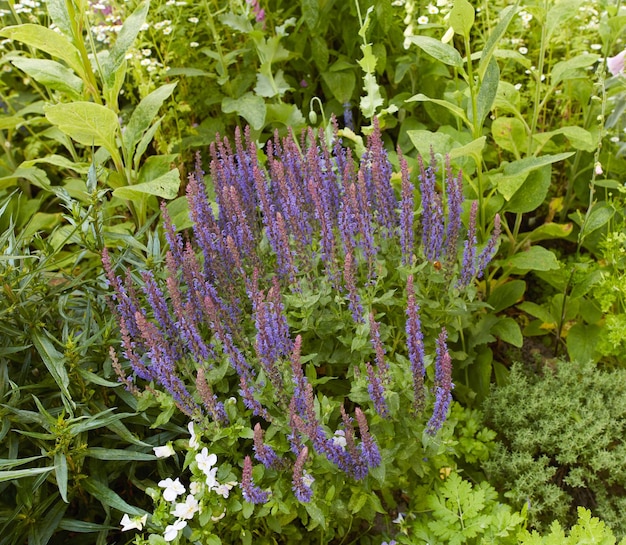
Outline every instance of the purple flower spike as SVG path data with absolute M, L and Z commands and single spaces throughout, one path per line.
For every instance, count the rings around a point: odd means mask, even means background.
M 494 256 L 497 250 L 497 245 L 501 231 L 501 222 L 499 214 L 496 214 L 494 221 L 494 230 L 487 244 L 483 250 L 479 255 L 477 261 L 477 278 L 481 278 L 486 268 Z
M 424 362 L 425 358 L 422 329 L 419 314 L 419 306 L 416 300 L 413 282 L 413 277 L 411 274 L 407 280 L 407 307 L 406 312 L 407 318 L 405 327 L 407 338 L 407 345 L 413 380 L 414 398 L 414 407 L 417 412 L 421 411 L 424 406 L 425 397 L 424 388 L 425 366 Z
M 450 356 L 446 345 L 447 331 L 443 328 L 437 340 L 436 356 L 435 367 L 436 367 L 435 376 L 434 392 L 436 397 L 432 416 L 427 425 L 427 432 L 431 435 L 435 435 L 441 428 L 447 416 L 452 397 L 451 391 L 454 387 L 452 380 L 452 365 Z
M 254 446 L 255 458 L 265 465 L 266 468 L 277 468 L 281 466 L 281 461 L 271 447 L 263 442 L 263 430 L 259 422 L 254 426 Z
M 310 484 L 311 477 L 305 474 L 304 469 L 304 465 L 308 456 L 308 448 L 304 446 L 298 456 L 293 469 L 292 488 L 297 499 L 301 502 L 306 503 L 310 502 L 313 493 Z
M 379 466 L 382 460 L 378 447 L 376 443 L 369 432 L 369 428 L 367 423 L 367 419 L 361 409 L 357 407 L 355 410 L 356 419 L 358 424 L 362 442 L 360 446 L 361 453 L 366 464 L 370 467 L 375 467 Z
M 253 504 L 262 504 L 267 502 L 269 497 L 268 493 L 257 486 L 255 486 L 252 477 L 252 462 L 249 456 L 246 456 L 244 460 L 241 483 L 242 493 L 244 500 Z
M 467 238 L 465 242 L 461 270 L 461 275 L 457 283 L 457 287 L 463 288 L 469 285 L 476 272 L 476 246 L 477 242 L 476 225 L 478 206 L 478 202 L 474 201 L 471 207 Z
M 431 164 L 428 168 L 424 167 L 422 156 L 418 156 L 420 171 L 420 188 L 421 192 L 423 213 L 422 222 L 422 241 L 426 258 L 430 261 L 438 260 L 441 256 L 444 239 L 444 231 L 443 208 L 441 196 L 436 190 L 436 163 Z
M 401 169 L 401 177 L 402 181 L 400 219 L 400 241 L 402 252 L 402 264 L 406 266 L 412 264 L 414 249 L 414 231 L 413 226 L 414 204 L 414 186 L 411 182 L 409 176 L 408 165 L 401 152 L 399 146 L 397 151 Z

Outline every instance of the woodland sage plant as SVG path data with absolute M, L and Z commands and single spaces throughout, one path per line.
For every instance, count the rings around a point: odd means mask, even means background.
M 286 527 L 297 515 L 301 529 L 319 527 L 327 536 L 366 531 L 377 514 L 388 514 L 416 481 L 439 474 L 431 461 L 452 448 L 440 436 L 452 398 L 453 355 L 448 343 L 458 343 L 463 332 L 446 325 L 446 315 L 470 314 L 480 307 L 473 284 L 493 258 L 499 235 L 499 217 L 492 236 L 479 246 L 476 231 L 477 203 L 465 207 L 467 228 L 462 227 L 464 211 L 462 177 L 446 166 L 440 178 L 434 155 L 429 167 L 419 158 L 419 200 L 406 161 L 399 152 L 399 174 L 394 174 L 376 122 L 359 163 L 342 143 L 336 126 L 330 142 L 311 131 L 268 141 L 263 155 L 248 135 L 236 132 L 234 150 L 226 138 L 211 145 L 210 186 L 199 162 L 186 187 L 193 232 L 187 238 L 177 231 L 163 206 L 165 236 L 169 245 L 164 264 L 141 272 L 141 278 L 117 276 L 111 254 L 102 255 L 122 336 L 123 364 L 113 355 L 122 381 L 139 396 L 168 395 L 190 420 L 207 447 L 200 451 L 197 443 L 188 452 L 185 465 L 212 482 L 210 486 L 193 485 L 186 500 L 176 498 L 173 480 L 157 484 L 169 491 L 171 519 L 152 520 L 168 542 L 183 534 L 193 540 L 239 531 L 238 539 L 252 539 L 250 518 L 257 503 L 256 523 L 293 538 Z M 209 492 L 225 483 L 238 483 L 242 494 L 222 494 L 223 502 L 209 500 Z M 191 520 L 198 511 L 203 522 L 193 530 Z M 218 458 L 221 465 L 216 475 L 210 471 Z M 338 515 L 348 504 L 350 515 Z M 341 516 L 350 518 L 341 528 Z

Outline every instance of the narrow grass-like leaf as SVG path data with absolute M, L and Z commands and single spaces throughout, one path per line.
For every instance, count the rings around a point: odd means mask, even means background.
M 76 406 L 72 399 L 68 389 L 69 385 L 69 377 L 66 370 L 64 357 L 54 347 L 43 330 L 34 329 L 30 332 L 33 343 L 46 367 L 59 387 L 64 404 L 70 413 Z
M 55 474 L 60 495 L 64 502 L 68 503 L 67 493 L 68 481 L 68 473 L 67 460 L 63 452 L 57 452 L 54 457 L 54 464 Z
M 46 467 L 44 468 L 35 468 L 18 470 L 0 471 L 0 482 L 4 482 L 13 480 L 17 479 L 33 477 L 33 476 L 49 472 L 55 469 L 52 467 Z
M 129 504 L 125 501 L 116 493 L 106 485 L 91 477 L 88 477 L 82 481 L 82 485 L 85 490 L 100 501 L 104 505 L 111 507 L 129 515 L 142 516 L 146 512 Z
M 112 449 L 97 447 L 87 448 L 84 452 L 85 456 L 100 460 L 125 461 L 152 461 L 156 460 L 156 456 L 154 454 L 144 453 L 121 449 Z

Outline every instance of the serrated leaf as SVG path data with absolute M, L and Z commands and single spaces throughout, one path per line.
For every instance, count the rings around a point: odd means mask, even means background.
M 126 186 L 118 188 L 113 191 L 113 195 L 119 198 L 129 200 L 145 198 L 146 195 L 154 195 L 169 200 L 175 198 L 178 194 L 180 183 L 180 172 L 176 167 L 165 174 L 153 180 L 146 182 L 130 186 Z

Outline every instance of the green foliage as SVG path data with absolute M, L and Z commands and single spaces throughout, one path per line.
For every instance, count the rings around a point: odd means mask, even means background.
M 509 506 L 500 502 L 494 488 L 486 482 L 474 485 L 453 472 L 434 483 L 430 490 L 424 491 L 424 495 L 415 501 L 414 509 L 400 524 L 400 534 L 394 537 L 398 543 L 405 544 L 439 543 L 452 545 L 497 543 L 501 545 L 518 543 L 516 536 L 522 528 L 524 517 L 520 514 L 513 512 Z
M 139 514 L 143 512 L 130 497 L 121 497 L 134 473 L 142 463 L 150 472 L 155 459 L 150 445 L 139 438 L 150 421 L 137 416 L 137 403 L 115 380 L 107 350 L 114 334 L 90 247 L 95 249 L 92 213 L 75 206 L 76 216 L 68 215 L 65 219 L 72 230 L 55 229 L 47 240 L 26 234 L 29 229 L 17 229 L 8 216 L 13 199 L 5 199 L 0 208 L 3 218 L 9 220 L 0 239 L 0 273 L 3 295 L 0 299 L 0 414 L 2 421 L 0 436 L 0 544 L 7 545 L 62 543 L 71 538 L 79 543 L 106 544 L 117 531 L 117 510 L 122 509 Z M 82 251 L 75 251 L 81 240 L 83 234 Z
M 604 520 L 618 535 L 623 536 L 626 531 L 622 514 L 626 505 L 622 491 L 626 484 L 625 447 L 622 439 L 626 423 L 626 371 L 622 369 L 606 372 L 598 370 L 591 364 L 559 361 L 553 367 L 548 363 L 536 372 L 518 363 L 512 368 L 508 385 L 496 387 L 485 403 L 485 420 L 498 434 L 499 443 L 491 459 L 483 464 L 490 482 L 505 494 L 517 507 L 528 504 L 528 520 L 533 527 L 545 530 L 554 517 L 564 524 L 574 524 L 577 506 L 587 507 Z
M 567 537 L 558 521 L 554 521 L 550 526 L 550 533 L 543 536 L 539 535 L 536 531 L 530 532 L 525 532 L 520 538 L 520 545 L 588 545 L 586 544 L 613 545 L 617 542 L 611 531 L 603 522 L 596 518 L 591 516 L 591 512 L 583 507 L 579 507 L 577 511 L 578 517 L 578 521 L 571 529 Z M 626 537 L 620 541 L 620 545 L 626 544 Z

